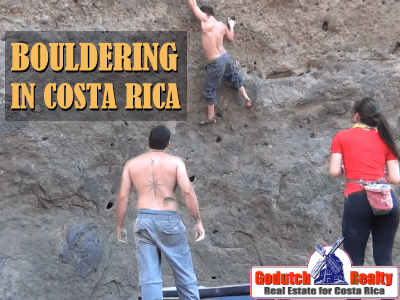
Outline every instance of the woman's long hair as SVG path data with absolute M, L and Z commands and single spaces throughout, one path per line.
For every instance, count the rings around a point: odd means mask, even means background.
M 360 117 L 360 122 L 372 127 L 377 127 L 379 135 L 389 148 L 390 148 L 399 160 L 399 152 L 394 141 L 393 135 L 391 131 L 388 123 L 385 117 L 381 113 L 381 109 L 379 103 L 375 100 L 371 98 L 364 98 L 355 103 L 353 109 L 353 114 L 358 113 Z

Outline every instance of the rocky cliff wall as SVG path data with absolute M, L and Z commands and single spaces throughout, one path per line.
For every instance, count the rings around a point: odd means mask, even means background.
M 352 102 L 367 95 L 379 100 L 398 140 L 400 133 L 400 41 L 399 0 L 277 0 L 233 1 L 217 0 L 207 3 L 215 8 L 217 18 L 224 22 L 228 16 L 236 16 L 236 42 L 226 45 L 244 76 L 250 96 L 255 102 L 255 107 L 249 110 L 243 107 L 242 99 L 225 84 L 219 89 L 217 111 L 222 116 L 215 125 L 201 128 L 196 124 L 206 116 L 205 103 L 200 91 L 205 81 L 205 59 L 202 51 L 200 24 L 190 11 L 185 1 L 68 0 L 32 1 L 2 0 L 0 4 L 1 52 L 0 100 L 4 103 L 4 32 L 10 30 L 93 31 L 188 30 L 188 122 L 166 122 L 173 135 L 169 152 L 183 158 L 200 201 L 201 211 L 207 235 L 203 242 L 194 243 L 191 218 L 185 209 L 182 217 L 189 233 L 195 267 L 200 285 L 211 286 L 248 283 L 250 265 L 304 265 L 316 243 L 327 244 L 335 242 L 341 234 L 341 218 L 343 206 L 343 180 L 335 179 L 328 174 L 330 144 L 334 133 L 349 126 Z M 0 147 L 0 299 L 136 299 L 138 292 L 137 264 L 131 224 L 135 217 L 135 195 L 131 195 L 131 205 L 126 219 L 128 245 L 116 243 L 114 230 L 116 201 L 123 165 L 130 158 L 146 151 L 148 132 L 160 122 L 5 122 L 3 116 L 0 125 L 1 142 Z M 398 234 L 393 252 L 394 264 L 400 265 L 400 238 Z M 173 285 L 172 271 L 165 265 L 165 286 Z M 366 264 L 373 264 L 370 242 L 368 243 Z

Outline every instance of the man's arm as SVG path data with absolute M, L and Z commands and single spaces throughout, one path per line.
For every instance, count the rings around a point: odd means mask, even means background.
M 207 21 L 207 17 L 205 13 L 203 13 L 197 5 L 196 0 L 188 0 L 188 3 L 191 9 L 195 15 L 199 20 L 203 22 L 203 21 Z
M 118 196 L 117 213 L 116 217 L 117 229 L 117 238 L 119 238 L 121 234 L 121 231 L 123 227 L 123 223 L 124 219 L 127 209 L 130 192 L 131 192 L 132 182 L 130 178 L 129 170 L 128 166 L 129 162 L 125 165 L 122 175 L 120 190 Z
M 229 41 L 233 42 L 234 40 L 234 27 L 236 23 L 236 21 L 231 19 L 228 16 L 228 20 L 229 28 L 228 26 L 226 27 L 225 38 Z
M 196 241 L 199 241 L 205 238 L 205 233 L 200 216 L 199 208 L 198 203 L 197 197 L 191 184 L 188 178 L 188 176 L 184 162 L 179 158 L 177 160 L 178 164 L 177 171 L 177 182 L 181 189 L 185 200 L 186 205 L 194 218 L 196 220 L 196 224 L 195 228 L 197 237 Z

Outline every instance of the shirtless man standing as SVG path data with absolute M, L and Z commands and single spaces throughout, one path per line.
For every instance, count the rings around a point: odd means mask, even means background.
M 187 206 L 196 221 L 195 229 L 197 241 L 203 240 L 205 233 L 200 216 L 197 198 L 189 180 L 184 162 L 178 157 L 167 154 L 164 149 L 169 145 L 170 132 L 165 126 L 157 126 L 150 133 L 149 142 L 150 150 L 147 152 L 128 161 L 124 167 L 118 199 L 117 218 L 117 238 L 120 238 L 132 184 L 136 190 L 138 195 L 137 207 L 138 213 L 134 229 L 139 271 L 139 282 L 142 298 L 146 300 L 163 300 L 162 285 L 161 252 L 165 256 L 173 272 L 178 293 L 180 299 L 200 299 L 196 277 L 193 268 L 192 259 L 184 226 L 179 217 L 177 204 L 174 199 L 176 186 L 180 186 Z
M 208 105 L 208 118 L 199 124 L 206 125 L 212 123 L 216 123 L 216 119 L 214 111 L 214 106 L 216 103 L 216 92 L 221 83 L 221 79 L 225 79 L 231 81 L 231 87 L 239 90 L 245 99 L 247 107 L 251 107 L 252 103 L 247 94 L 244 87 L 244 81 L 240 74 L 237 71 L 233 60 L 226 52 L 223 45 L 223 40 L 224 36 L 228 41 L 234 41 L 234 26 L 236 22 L 228 18 L 229 28 L 224 24 L 216 20 L 213 16 L 213 10 L 211 7 L 203 6 L 199 8 L 196 3 L 196 0 L 188 0 L 188 4 L 197 18 L 201 21 L 202 33 L 202 42 L 208 63 L 206 68 L 207 72 L 207 79 L 206 86 L 204 90 Z

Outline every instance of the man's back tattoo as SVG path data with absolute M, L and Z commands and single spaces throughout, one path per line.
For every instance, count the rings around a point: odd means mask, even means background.
M 155 161 L 151 158 L 152 177 L 152 178 L 152 180 L 148 180 L 149 183 L 150 184 L 145 187 L 150 187 L 149 191 L 153 190 L 155 195 L 155 197 L 157 197 L 156 193 L 157 189 L 160 190 L 159 187 L 164 185 L 158 183 L 158 179 L 154 175 L 153 165 Z

